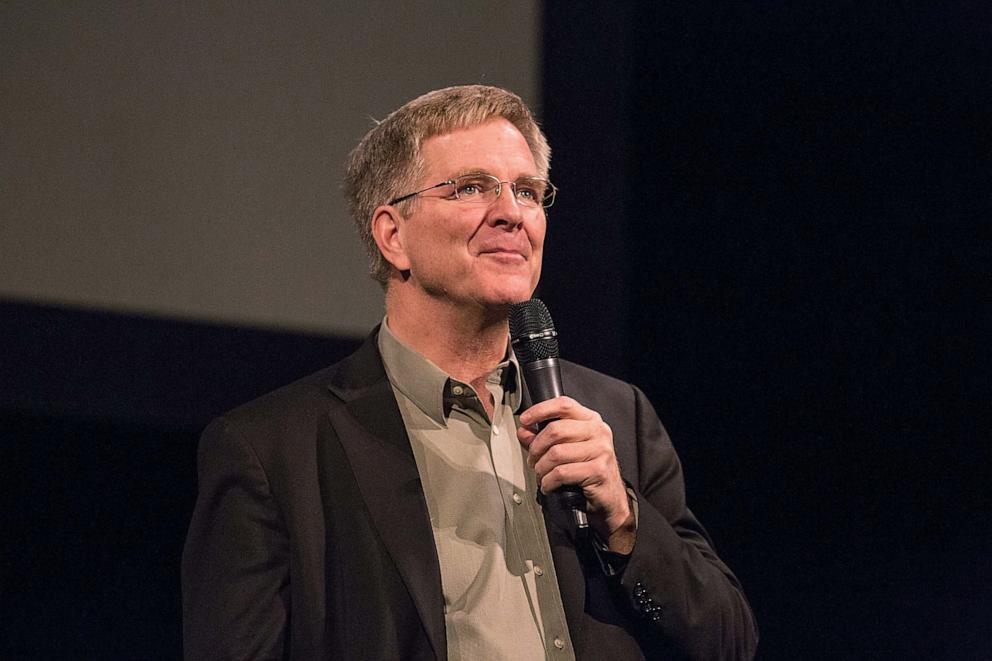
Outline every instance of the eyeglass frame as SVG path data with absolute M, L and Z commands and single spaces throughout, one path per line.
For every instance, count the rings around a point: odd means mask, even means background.
M 501 181 L 496 176 L 483 172 L 463 174 L 415 192 L 399 196 L 388 202 L 388 205 L 393 205 L 420 195 L 425 192 L 448 185 L 454 185 L 458 179 L 482 176 L 496 181 L 495 196 L 494 201 L 498 199 L 502 192 L 503 184 L 509 184 L 515 200 L 519 204 L 519 199 L 516 192 L 517 181 Z M 550 180 L 539 177 L 520 177 L 526 179 L 545 182 L 550 189 L 550 196 L 546 196 L 550 201 L 546 204 L 541 200 L 534 208 L 541 208 L 546 209 L 551 207 L 555 201 L 558 189 Z M 457 186 L 455 186 L 453 194 L 455 200 L 459 200 Z

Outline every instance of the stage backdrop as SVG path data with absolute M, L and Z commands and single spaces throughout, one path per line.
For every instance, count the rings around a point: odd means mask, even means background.
M 382 316 L 378 285 L 360 276 L 366 262 L 341 196 L 342 169 L 348 152 L 374 123 L 403 102 L 430 89 L 454 84 L 482 83 L 506 86 L 540 109 L 540 6 L 533 0 L 501 2 L 305 2 L 288 5 L 261 3 L 62 3 L 15 1 L 0 6 L 0 114 L 0 298 L 322 333 L 362 334 Z

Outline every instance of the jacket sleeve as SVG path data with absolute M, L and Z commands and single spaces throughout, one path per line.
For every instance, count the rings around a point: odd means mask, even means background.
M 637 539 L 620 581 L 623 593 L 646 635 L 672 656 L 693 659 L 753 659 L 758 635 L 755 621 L 740 584 L 728 567 L 719 559 L 705 530 L 686 506 L 684 484 L 680 463 L 670 440 L 651 404 L 639 389 L 632 386 L 635 394 L 638 471 L 635 492 L 638 503 Z
M 189 661 L 204 659 L 283 659 L 287 639 L 286 628 L 289 612 L 289 559 L 288 537 L 263 467 L 252 447 L 220 419 L 208 426 L 201 439 L 198 456 L 198 496 L 182 557 L 183 633 L 185 658 Z

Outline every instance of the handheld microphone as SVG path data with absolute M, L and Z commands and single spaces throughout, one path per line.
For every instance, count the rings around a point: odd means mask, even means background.
M 521 366 L 523 376 L 533 403 L 538 403 L 564 394 L 560 372 L 557 333 L 547 308 L 541 300 L 535 299 L 512 305 L 509 314 L 511 344 Z M 561 508 L 570 512 L 575 531 L 580 536 L 587 535 L 589 526 L 586 511 L 586 501 L 581 487 L 574 485 L 564 485 L 554 492 Z M 538 429 L 542 429 L 553 420 L 539 422 Z

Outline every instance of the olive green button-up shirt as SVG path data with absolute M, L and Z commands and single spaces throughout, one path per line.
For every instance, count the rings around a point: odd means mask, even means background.
M 485 384 L 495 403 L 492 421 L 472 387 L 453 378 L 395 337 L 384 319 L 378 338 L 379 349 L 409 436 L 423 486 L 439 560 L 444 601 L 448 658 L 452 661 L 487 659 L 574 659 L 543 517 L 536 499 L 536 478 L 516 437 L 521 391 L 519 366 L 508 345 L 508 357 L 489 376 Z

